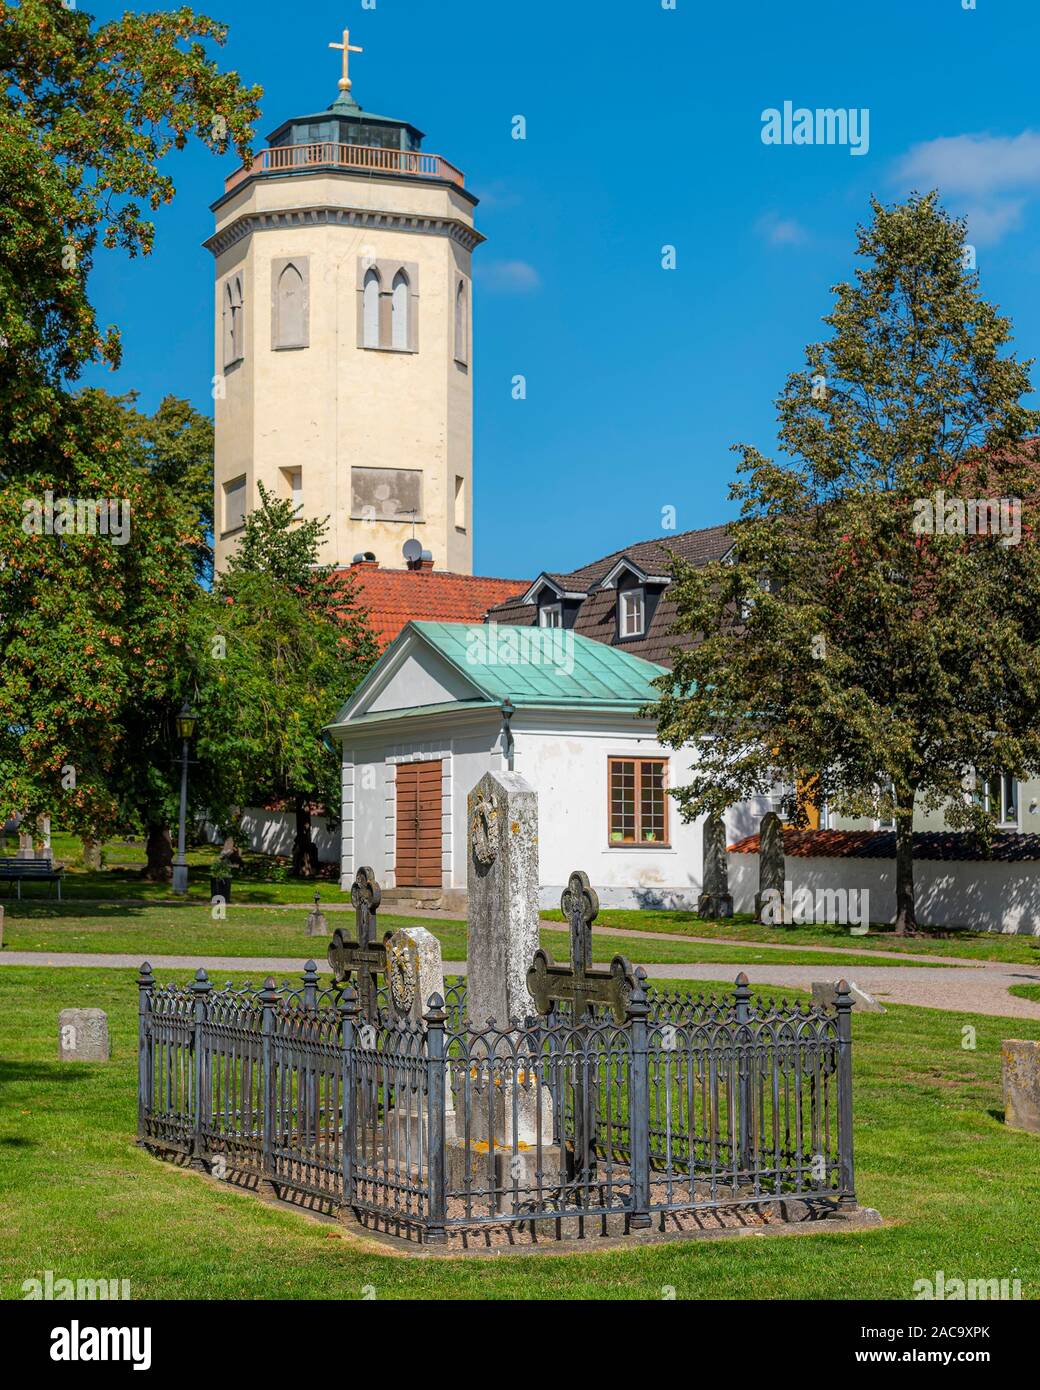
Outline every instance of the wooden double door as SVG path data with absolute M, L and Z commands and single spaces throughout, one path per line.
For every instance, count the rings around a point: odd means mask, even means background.
M 396 850 L 395 883 L 397 887 L 442 887 L 441 845 L 442 835 L 442 761 L 437 760 L 399 764 L 396 773 Z

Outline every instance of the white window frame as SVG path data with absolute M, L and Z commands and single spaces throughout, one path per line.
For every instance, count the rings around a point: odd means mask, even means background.
M 646 627 L 646 603 L 645 592 L 642 587 L 620 590 L 618 597 L 618 634 L 621 639 L 637 638 L 645 635 Z M 638 616 L 638 626 L 630 630 L 628 625 L 635 612 Z M 634 601 L 630 607 L 629 600 Z
M 380 347 L 380 302 L 382 291 L 382 281 L 378 270 L 374 267 L 369 267 L 365 273 L 362 286 L 362 337 L 363 347 L 371 349 Z
M 1018 830 L 1020 822 L 1020 805 L 1019 782 L 1008 773 L 1002 773 L 999 777 L 999 794 L 994 798 L 992 780 L 982 779 L 980 799 L 987 812 L 992 812 L 995 801 L 998 814 L 997 824 L 999 828 Z M 1009 816 L 1009 809 L 1014 813 Z
M 562 603 L 558 602 L 553 604 L 547 604 L 539 607 L 539 628 L 563 628 Z

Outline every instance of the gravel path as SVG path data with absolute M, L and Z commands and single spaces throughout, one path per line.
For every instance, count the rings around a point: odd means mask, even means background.
M 961 960 L 962 970 L 919 968 L 913 970 L 881 965 L 858 965 L 852 970 L 824 974 L 819 965 L 746 966 L 750 984 L 808 989 L 814 979 L 837 978 L 842 973 L 882 1001 L 1011 1018 L 1040 1019 L 1040 1003 L 1009 995 L 1009 985 L 1040 982 L 1040 971 L 1031 967 Z M 187 972 L 203 966 L 212 979 L 239 972 L 255 976 L 299 974 L 308 955 L 302 953 L 294 958 L 197 957 L 160 955 L 150 957 L 155 971 Z M 0 965 L 137 969 L 141 962 L 137 956 L 106 954 L 2 951 Z M 650 976 L 659 979 L 700 979 L 732 984 L 741 966 L 698 963 L 694 964 L 659 964 L 649 967 Z M 447 974 L 465 974 L 465 962 L 444 962 Z

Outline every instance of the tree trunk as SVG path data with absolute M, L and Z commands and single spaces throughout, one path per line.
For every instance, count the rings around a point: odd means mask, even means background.
M 913 820 L 914 792 L 908 791 L 897 796 L 895 823 L 896 827 L 896 904 L 895 935 L 900 936 L 915 935 L 917 928 L 914 885 Z
M 308 801 L 303 797 L 297 795 L 295 811 L 295 836 L 292 859 L 292 875 L 308 878 L 315 877 L 319 868 L 317 850 L 311 837 L 311 815 Z
M 102 846 L 100 842 L 95 840 L 90 836 L 85 835 L 81 838 L 84 867 L 87 872 L 98 872 L 101 868 L 101 862 Z
M 143 875 L 146 880 L 153 882 L 170 882 L 172 878 L 173 851 L 171 831 L 166 823 L 149 823 L 147 828 L 146 851 L 147 860 Z

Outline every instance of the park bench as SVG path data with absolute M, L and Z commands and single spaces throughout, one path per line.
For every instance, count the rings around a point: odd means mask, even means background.
M 55 868 L 50 858 L 34 859 L 0 857 L 0 882 L 13 881 L 17 889 L 17 897 L 21 900 L 21 885 L 23 880 L 53 883 L 57 884 L 57 899 L 61 902 L 61 883 L 64 876 L 64 868 Z

